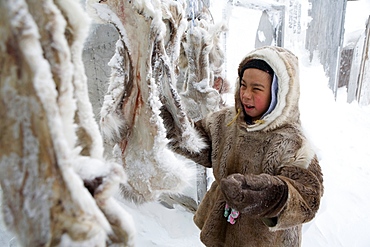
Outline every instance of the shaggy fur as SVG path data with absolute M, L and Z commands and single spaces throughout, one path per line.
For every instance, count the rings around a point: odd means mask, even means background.
M 171 114 L 174 128 L 182 137 L 182 144 L 190 152 L 197 152 L 205 146 L 197 136 L 180 103 L 180 97 L 174 87 L 175 76 L 173 72 L 179 51 L 179 42 L 186 26 L 183 6 L 173 1 L 128 1 L 110 0 L 104 1 L 88 0 L 89 12 L 96 12 L 95 18 L 113 24 L 121 36 L 116 45 L 116 52 L 109 64 L 112 70 L 108 91 L 104 98 L 104 102 L 101 111 L 101 127 L 104 138 L 113 148 L 113 156 L 116 162 L 122 165 L 127 175 L 127 183 L 121 184 L 122 196 L 139 204 L 149 201 L 157 200 L 162 193 L 178 193 L 188 186 L 195 174 L 195 169 L 178 160 L 174 154 L 167 146 L 166 132 L 160 116 L 160 107 Z M 166 33 L 165 25 L 169 28 Z
M 301 129 L 298 110 L 299 88 L 298 65 L 297 58 L 286 49 L 275 47 L 263 47 L 252 52 L 241 62 L 239 69 L 251 59 L 263 59 L 273 68 L 278 78 L 278 101 L 274 110 L 260 121 L 252 125 L 246 125 L 239 96 L 239 82 L 237 85 L 235 97 L 236 102 L 235 107 L 226 108 L 210 115 L 195 125 L 209 147 L 196 154 L 190 154 L 173 140 L 172 145 L 175 150 L 202 165 L 213 168 L 215 180 L 200 205 L 194 217 L 194 222 L 201 230 L 201 240 L 207 246 L 300 246 L 301 240 L 301 224 L 312 220 L 319 207 L 321 197 L 323 193 L 323 180 L 320 166 Z M 276 176 L 287 184 L 288 190 L 288 198 L 275 217 L 271 218 L 251 217 L 242 213 L 238 218 L 235 225 L 229 224 L 223 214 L 225 206 L 225 199 L 219 187 L 220 180 L 233 173 L 248 174 L 268 174 L 272 176 Z

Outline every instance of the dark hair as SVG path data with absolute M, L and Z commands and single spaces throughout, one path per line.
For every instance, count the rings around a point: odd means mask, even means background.
M 244 71 L 249 68 L 255 68 L 266 72 L 272 76 L 274 75 L 274 71 L 273 70 L 269 65 L 268 63 L 263 60 L 259 59 L 253 59 L 251 60 L 250 60 L 241 68 L 239 76 L 240 79 L 240 81 L 243 76 Z

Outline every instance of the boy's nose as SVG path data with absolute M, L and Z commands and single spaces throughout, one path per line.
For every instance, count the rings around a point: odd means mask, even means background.
M 252 94 L 251 94 L 250 90 L 245 90 L 243 93 L 243 98 L 248 99 L 250 99 Z

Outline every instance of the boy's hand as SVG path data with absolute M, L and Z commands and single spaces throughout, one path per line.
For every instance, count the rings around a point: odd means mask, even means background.
M 222 179 L 220 185 L 227 202 L 231 207 L 243 213 L 249 214 L 250 216 L 269 217 L 275 217 L 282 209 L 288 197 L 288 189 L 286 184 L 282 180 L 277 177 L 266 174 L 255 175 L 251 174 L 246 175 L 236 174 L 232 174 L 226 178 Z

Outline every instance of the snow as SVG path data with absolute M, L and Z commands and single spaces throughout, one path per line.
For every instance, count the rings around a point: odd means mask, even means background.
M 266 38 L 263 32 L 262 31 L 258 31 L 258 37 L 259 41 L 263 42 L 267 39 Z
M 328 80 L 319 62 L 314 61 L 310 64 L 304 64 L 306 58 L 304 54 L 298 54 L 300 58 L 301 94 L 300 107 L 302 124 L 318 155 L 324 176 L 324 185 L 325 189 L 320 208 L 314 220 L 304 225 L 302 247 L 353 246 L 368 246 L 370 242 L 367 226 L 370 221 L 368 190 L 370 186 L 370 152 L 369 148 L 370 140 L 370 106 L 362 107 L 355 103 L 350 104 L 346 103 L 346 89 L 342 88 L 338 91 L 337 100 L 334 100 L 334 96 L 328 86 Z M 199 239 L 199 231 L 192 221 L 193 214 L 180 207 L 173 209 L 168 209 L 156 203 L 149 203 L 138 207 L 125 202 L 124 208 L 132 214 L 135 220 L 138 234 L 136 241 L 136 246 L 186 247 L 190 246 L 197 247 L 203 246 Z
M 313 144 L 318 155 L 324 176 L 324 185 L 325 189 L 320 208 L 314 220 L 304 225 L 302 247 L 353 246 L 369 246 L 370 241 L 367 226 L 370 221 L 368 190 L 370 186 L 370 146 L 370 106 L 360 106 L 356 101 L 350 104 L 346 103 L 347 97 L 346 88 L 339 89 L 336 100 L 328 85 L 329 81 L 317 59 L 309 63 L 306 52 L 302 50 L 293 50 L 300 60 L 301 96 L 300 105 L 301 117 L 303 128 Z M 149 203 L 139 207 L 127 203 L 123 206 L 132 214 L 135 220 L 138 234 L 135 246 L 159 246 L 168 247 L 172 246 L 185 247 L 190 246 L 197 247 L 203 246 L 199 239 L 199 231 L 192 221 L 192 213 L 186 211 L 180 206 L 174 209 L 168 209 L 156 203 Z M 347 1 L 348 14 L 346 18 L 346 34 L 351 33 L 351 27 L 359 28 L 358 24 L 364 28 L 364 23 L 370 12 L 370 0 L 364 1 Z M 233 25 L 243 25 L 243 22 L 233 21 Z M 228 53 L 229 61 L 236 58 Z M 245 55 L 245 51 L 239 50 L 239 55 Z M 241 60 L 237 57 L 236 64 Z
M 347 1 L 346 16 L 344 28 L 345 29 L 344 42 L 344 46 L 349 45 L 357 41 L 361 33 L 363 33 L 366 22 L 369 17 L 370 11 L 370 0 L 362 0 L 358 1 Z
M 370 202 L 368 189 L 370 185 L 370 148 L 370 106 L 361 106 L 355 102 L 350 104 L 346 103 L 347 96 L 345 87 L 338 90 L 336 101 L 328 85 L 328 79 L 317 59 L 309 64 L 306 51 L 295 49 L 293 51 L 300 59 L 301 96 L 300 105 L 302 125 L 307 135 L 310 139 L 319 157 L 324 176 L 324 185 L 325 189 L 320 208 L 314 220 L 304 225 L 303 230 L 303 247 L 338 246 L 369 246 L 370 241 L 367 226 L 370 221 Z M 132 217 L 137 228 L 136 246 L 186 247 L 190 246 L 194 247 L 203 246 L 199 239 L 199 231 L 192 220 L 193 214 L 178 205 L 173 209 L 168 209 L 157 203 L 153 202 L 138 206 L 128 202 L 121 201 L 121 205 Z M 363 27 L 364 23 L 370 12 L 370 0 L 347 1 L 347 7 L 345 44 L 356 38 Z M 254 42 L 255 32 L 250 38 L 235 37 L 234 39 L 244 41 L 244 45 L 239 45 L 235 47 L 246 47 L 243 51 L 239 50 L 237 54 L 227 53 L 229 65 L 233 62 L 238 64 L 242 56 L 252 48 L 245 44 L 245 38 Z M 0 219 L 0 246 L 6 246 L 4 239 L 7 239 L 3 224 Z M 245 21 L 232 19 L 230 27 L 236 27 L 240 25 L 245 25 Z M 228 74 L 236 70 L 228 67 Z M 14 240 L 6 242 L 13 246 Z M 230 38 L 236 34 L 230 33 Z M 80 196 L 77 192 L 75 196 Z
M 203 246 L 199 238 L 199 230 L 192 221 L 193 214 L 187 211 L 180 206 L 175 207 L 175 209 L 168 209 L 157 203 L 149 203 L 139 206 L 124 202 L 123 206 L 133 217 L 137 228 L 136 245 L 134 246 L 143 247 L 157 246 L 164 247 L 171 247 L 175 246 L 182 247 L 186 247 L 193 246 L 191 247 Z
M 320 66 L 312 66 L 302 68 L 302 94 L 301 101 L 302 123 L 308 135 L 311 139 L 317 150 L 324 176 L 324 194 L 320 209 L 315 219 L 304 227 L 303 246 L 367 246 L 370 241 L 370 237 L 366 232 L 367 223 L 370 219 L 368 212 L 370 201 L 365 198 L 367 189 L 370 184 L 370 167 L 368 163 L 370 156 L 369 146 L 370 130 L 370 106 L 361 107 L 356 103 L 346 104 L 346 88 L 339 89 L 336 103 L 331 92 L 324 84 L 325 78 Z

